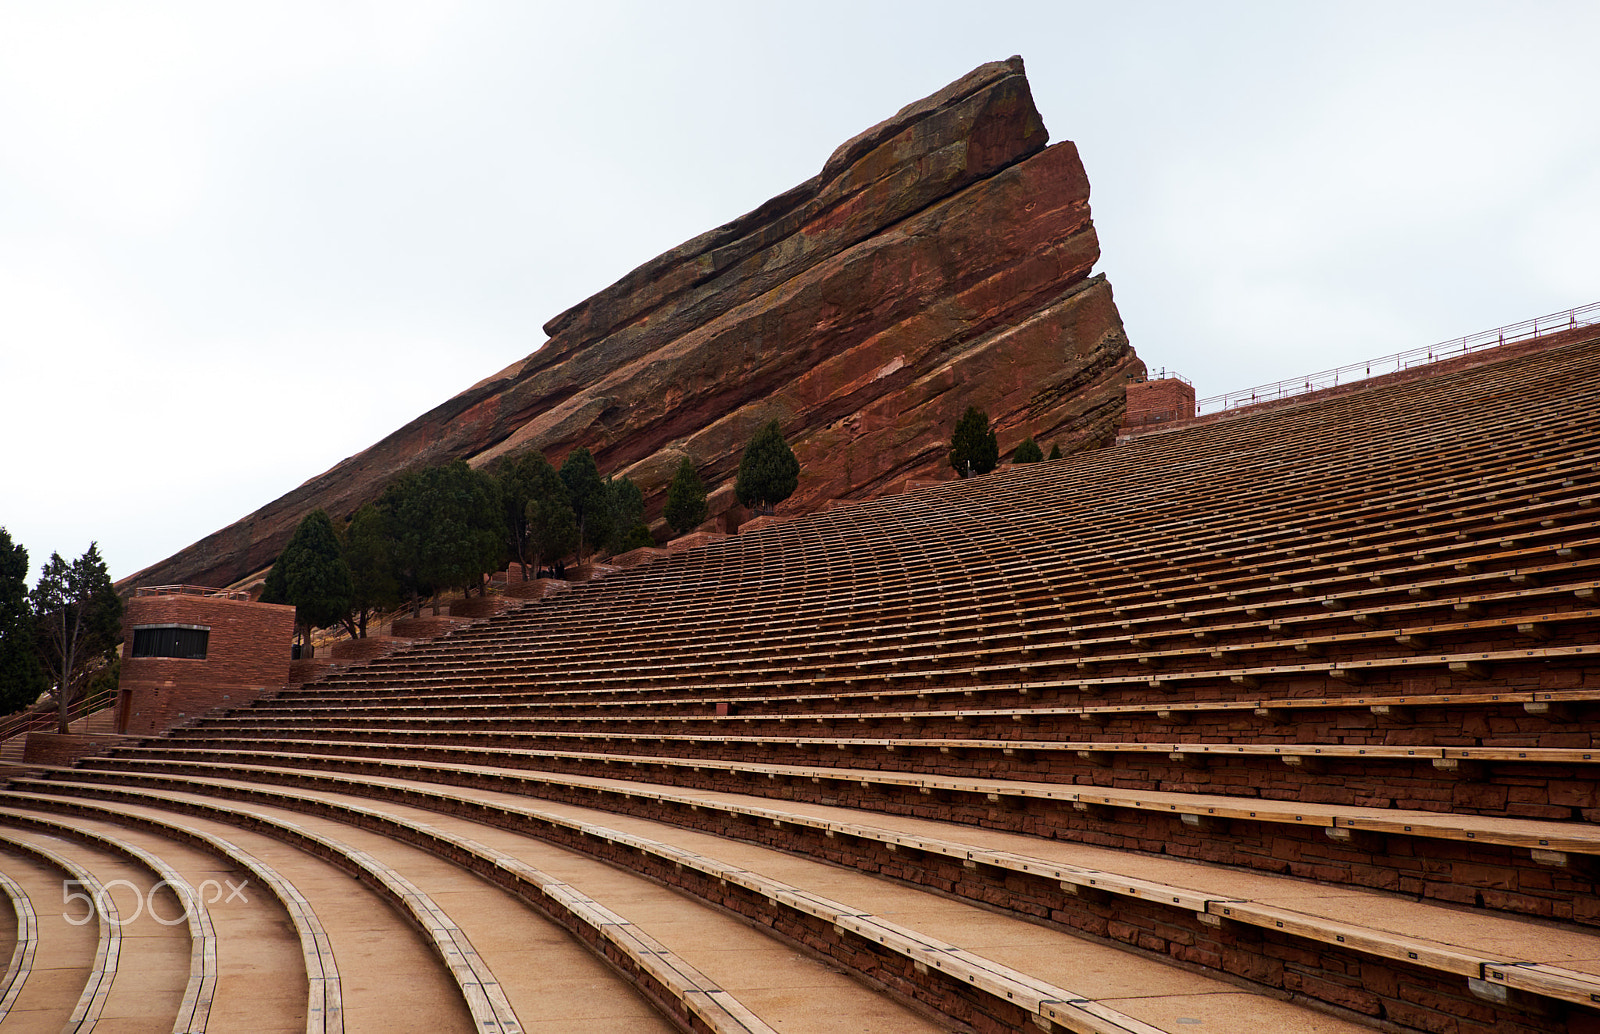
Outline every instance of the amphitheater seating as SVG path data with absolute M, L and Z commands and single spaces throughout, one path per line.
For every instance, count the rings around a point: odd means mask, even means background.
M 57 769 L 19 773 L 0 794 L 0 880 L 17 921 L 0 1006 L 41 1029 L 68 1021 L 72 1003 L 34 991 L 47 967 L 85 1009 L 112 1017 L 129 982 L 163 989 L 150 1029 L 228 1029 L 267 973 L 279 974 L 257 1030 L 396 1025 L 443 1030 L 1070 1031 L 1600 1031 L 1600 507 L 1600 431 L 1600 335 L 1489 363 L 1148 434 L 1099 451 L 822 512 L 656 558 L 230 712 Z M 181 927 L 116 926 L 106 916 L 214 880 L 250 885 L 249 901 L 210 901 Z M 58 922 L 51 880 L 106 886 L 98 930 Z M 166 937 L 143 977 L 109 964 L 117 937 Z

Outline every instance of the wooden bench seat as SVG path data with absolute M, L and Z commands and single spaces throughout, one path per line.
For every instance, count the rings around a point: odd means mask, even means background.
M 1384 605 L 1364 605 L 1353 614 L 1318 612 L 1309 614 L 1276 616 L 1274 626 L 1287 629 L 1289 625 L 1364 618 L 1373 621 L 1380 615 L 1390 615 L 1444 607 L 1467 608 L 1505 600 L 1527 600 L 1530 594 L 1523 592 L 1501 591 Z M 704 663 L 686 661 L 665 665 L 658 664 L 631 672 L 598 677 L 599 685 L 604 686 L 669 675 L 678 676 L 706 670 Z M 882 649 L 895 654 L 893 659 L 907 665 L 937 662 L 941 655 L 905 655 L 909 645 L 903 642 L 892 642 L 893 636 L 884 635 L 876 638 L 889 644 Z M 1588 580 L 1543 588 L 1539 594 L 1547 597 L 1597 588 L 1600 582 Z M 1338 643 L 1342 640 L 1339 635 L 1310 636 L 1302 635 L 1289 640 L 1289 645 Z M 1096 645 L 1114 645 L 1127 639 L 1084 640 L 1081 628 L 1079 636 L 1064 640 L 1062 644 L 1075 643 L 1084 650 Z M 502 657 L 495 662 L 508 680 L 517 681 L 530 672 L 525 669 L 519 675 L 516 666 L 508 658 Z M 1040 639 L 1037 633 L 1028 633 L 1019 644 L 1035 652 L 1049 648 L 1048 642 Z M 1249 631 L 1251 624 L 1236 623 L 1228 626 L 1207 626 L 1204 630 L 1211 634 L 1237 630 Z M 869 656 L 855 662 L 857 666 L 882 666 L 892 658 L 874 658 Z M 1346 641 L 1368 641 L 1382 637 L 1380 633 L 1352 633 Z M 1139 655 L 1123 653 L 1105 656 L 1105 661 L 1137 660 Z M 1194 629 L 1169 629 L 1161 633 L 1152 630 L 1149 634 L 1193 635 Z M 1450 628 L 1450 622 L 1431 622 L 1422 627 L 1436 631 Z M 1216 649 L 1258 649 L 1255 644 L 1225 644 Z M 458 681 L 488 677 L 483 672 L 460 675 Z M 1119 631 L 1138 630 L 1138 624 L 1124 621 Z M 787 658 L 785 663 L 792 668 L 794 662 L 805 658 L 804 654 Z M 1397 629 L 1393 634 L 1426 634 L 1420 631 Z M 858 648 L 870 654 L 876 648 L 869 643 Z M 1530 623 L 1504 618 L 1502 624 Z M 1549 614 L 1539 614 L 1533 620 L 1550 620 Z M 960 646 L 961 640 L 954 636 L 951 646 Z M 835 648 L 828 652 L 834 657 L 840 656 Z M 959 659 L 962 651 L 956 650 L 951 653 Z M 1463 627 L 1474 627 L 1469 623 L 1456 623 Z M 1467 576 L 1482 580 L 1490 576 Z M 583 683 L 572 686 L 568 679 L 570 688 L 580 688 Z M 374 676 L 370 673 L 365 677 L 369 680 Z M 972 641 L 979 641 L 980 637 L 974 636 Z M 1196 656 L 1199 650 L 1188 652 Z M 716 661 L 719 666 L 726 662 Z
M 447 913 L 399 873 L 368 855 L 335 839 L 298 826 L 288 825 L 256 814 L 244 822 L 234 822 L 297 845 L 357 875 L 409 920 L 424 936 L 458 988 L 462 1001 L 480 1029 L 519 1031 L 521 1026 L 495 979 Z M 182 810 L 232 819 L 239 818 L 214 809 L 193 806 Z
M 976 691 L 970 687 L 907 693 L 930 701 L 950 697 L 963 698 L 964 706 L 955 709 L 934 707 L 911 710 L 807 711 L 757 709 L 770 701 L 764 697 L 730 698 L 739 709 L 726 713 L 641 713 L 627 709 L 624 701 L 610 712 L 549 715 L 531 709 L 526 716 L 552 727 L 646 722 L 669 725 L 746 727 L 763 724 L 893 722 L 921 722 L 944 719 L 960 720 L 973 729 L 1065 719 L 1097 724 L 1120 717 L 1220 714 L 1246 712 L 1276 724 L 1290 721 L 1296 712 L 1308 710 L 1359 710 L 1397 717 L 1424 708 L 1488 706 L 1513 707 L 1558 723 L 1566 720 L 1571 708 L 1587 707 L 1600 700 L 1600 690 L 1538 690 L 1413 694 L 1356 694 L 1326 697 L 1270 697 L 1251 694 L 1230 699 L 1198 700 L 1149 700 L 1136 703 L 1108 703 L 1072 706 L 977 707 L 967 699 Z M 231 727 L 230 736 L 249 728 L 272 730 L 277 727 L 271 714 L 244 713 L 235 717 L 214 719 L 215 728 Z M 435 721 L 447 717 L 424 707 L 412 729 L 421 726 L 446 737 L 446 727 L 468 728 L 472 712 L 453 716 L 458 722 Z M 887 691 L 879 693 L 860 692 L 852 695 L 814 694 L 803 699 L 820 702 L 875 702 L 893 695 Z M 206 735 L 206 729 L 175 730 L 174 736 L 183 739 Z M 1018 684 L 985 688 L 1019 691 L 1045 684 Z M 392 706 L 363 717 L 396 716 Z M 314 713 L 307 712 L 299 727 L 314 723 Z M 336 721 L 340 712 L 330 711 L 325 717 Z M 491 713 L 506 715 L 506 706 Z
M 436 851 L 468 869 L 524 888 L 525 895 L 549 904 L 560 903 L 575 922 L 585 923 L 608 947 L 631 961 L 640 978 L 649 978 L 681 1003 L 678 1015 L 693 1012 L 701 1021 L 712 1020 L 716 1031 L 777 1034 L 755 1014 L 652 937 L 574 889 L 505 853 L 445 831 L 386 814 L 381 809 L 342 804 L 216 781 L 184 783 L 178 789 L 267 802 L 295 810 L 341 816 L 352 824 L 379 828 L 407 842 Z M 748 891 L 760 910 L 801 913 L 823 920 L 823 928 L 852 933 L 919 963 L 938 953 L 938 975 L 1022 1006 L 1036 1014 L 1048 1002 L 1065 1017 L 1088 1000 L 879 917 L 860 912 L 766 876 L 635 834 L 623 834 L 585 823 L 566 822 L 572 833 L 657 857 L 676 872 L 693 871 L 723 885 L 733 883 Z M 118 797 L 159 802 L 165 806 L 221 814 L 234 810 L 214 803 L 201 804 L 163 792 L 119 789 Z M 1143 1026 L 1103 1005 L 1082 1029 L 1109 1032 L 1146 1030 Z M 40 788 L 58 792 L 85 789 L 81 784 L 50 782 Z M 28 795 L 36 803 L 46 798 L 37 793 Z M 1034 992 L 1018 1002 L 1018 991 Z M 433 919 L 448 924 L 442 912 Z
M 1469 678 L 1485 678 L 1488 669 L 1481 667 L 1501 662 L 1580 660 L 1595 656 L 1599 648 L 1587 644 L 1504 650 L 1471 650 L 1454 653 L 1409 652 L 1405 655 L 1264 665 L 1232 665 L 1185 670 L 1133 671 L 1120 675 L 1086 675 L 1062 679 L 1005 679 L 1005 685 L 1025 684 L 1035 688 L 1070 688 L 1089 695 L 1115 686 L 1144 685 L 1152 688 L 1197 680 L 1223 681 L 1312 674 L 1341 680 L 1389 670 L 1438 667 Z M 1030 661 L 946 666 L 916 670 L 839 674 L 827 678 L 828 683 L 844 688 L 884 681 L 963 677 L 981 682 L 1047 665 Z M 794 684 L 795 679 L 719 679 L 720 690 L 761 687 L 783 688 Z M 462 687 L 461 681 L 446 679 L 413 681 L 446 689 Z M 1139 654 L 1125 658 L 1136 665 Z
M 87 978 L 64 1028 L 69 1030 L 92 1029 L 98 1022 L 105 1008 L 121 958 L 123 921 L 116 904 L 102 882 L 80 863 L 58 851 L 21 837 L 0 832 L 0 849 L 30 856 L 61 873 L 86 896 L 86 912 L 95 917 L 98 939 L 93 961 L 88 970 Z
M 485 730 L 451 738 L 419 730 L 393 732 L 334 728 L 305 731 L 261 730 L 230 736 L 188 737 L 165 747 L 118 752 L 116 759 L 211 757 L 231 750 L 243 757 L 275 749 L 334 750 L 351 743 L 394 757 L 466 747 L 515 754 L 532 766 L 548 754 L 620 762 L 669 757 L 681 768 L 707 762 L 741 762 L 755 757 L 776 765 L 829 767 L 881 775 L 894 772 L 951 778 L 969 775 L 1074 786 L 1246 794 L 1252 799 L 1335 804 L 1358 800 L 1368 807 L 1420 809 L 1463 815 L 1573 819 L 1600 817 L 1595 805 L 1600 749 L 1514 746 L 1417 746 L 1386 742 L 1332 743 L 1234 741 L 998 738 L 917 733 L 902 735 L 734 735 L 718 732 L 569 731 Z
M 781 745 L 826 750 L 948 751 L 1063 752 L 1084 755 L 1140 754 L 1230 757 L 1331 758 L 1520 762 L 1543 765 L 1584 765 L 1600 762 L 1600 748 L 1408 746 L 1373 744 L 1271 743 L 1218 743 L 1187 741 L 1146 742 L 1138 741 L 945 738 L 924 736 L 876 737 L 786 737 L 718 734 L 557 731 L 522 732 L 529 739 L 654 743 L 723 744 L 741 748 Z M 356 730 L 332 728 L 330 732 L 349 734 Z M 221 743 L 221 737 L 201 742 Z
M 15 921 L 12 950 L 4 976 L 0 978 L 0 1023 L 9 1014 L 31 972 L 38 949 L 39 936 L 37 915 L 27 891 L 15 880 L 0 871 L 0 888 L 8 898 Z
M 304 895 L 288 880 L 269 865 L 225 839 L 206 832 L 108 806 L 77 801 L 67 813 L 114 822 L 119 825 L 148 830 L 164 838 L 193 846 L 249 873 L 253 879 L 271 895 L 287 915 L 299 941 L 308 988 L 306 1031 L 310 1034 L 336 1034 L 343 1030 L 342 991 L 337 965 L 325 929 Z M 29 800 L 19 796 L 14 803 L 27 808 Z M 62 810 L 51 801 L 49 810 Z
M 837 931 L 847 932 L 924 963 L 959 980 L 1023 1004 L 1036 1013 L 1047 1001 L 1062 1005 L 1087 1001 L 936 939 L 747 869 L 736 869 L 714 860 L 635 833 L 624 834 L 527 805 L 499 805 L 397 780 L 384 780 L 385 797 L 446 812 L 467 805 L 475 812 L 494 810 L 565 833 L 563 842 L 602 841 L 660 859 L 661 871 L 698 872 L 723 885 L 738 885 L 763 910 L 795 910 L 822 920 Z M 974 852 L 970 846 L 904 838 L 897 845 L 921 851 L 959 851 L 962 861 L 1018 872 L 1047 873 L 1065 887 L 1157 901 L 1210 917 L 1281 931 L 1373 957 L 1399 959 L 1459 977 L 1480 978 L 1486 966 L 1503 965 L 1501 961 L 1435 941 L 1350 923 L 1329 923 L 1325 916 L 1237 898 L 1214 899 L 1183 888 L 1096 871 L 1055 865 L 1041 859 L 989 851 Z M 237 799 L 271 801 L 306 811 L 307 799 L 228 779 L 195 779 L 180 785 Z M 324 803 L 310 805 L 316 811 L 335 807 L 392 827 L 405 824 L 372 808 Z M 323 776 L 314 784 L 321 788 L 372 792 L 372 782 Z M 782 812 L 777 822 L 805 821 L 802 817 Z M 855 834 L 837 823 L 825 832 Z M 1576 992 L 1600 989 L 1600 977 Z M 452 842 L 457 850 L 467 849 L 458 841 Z M 436 830 L 426 835 L 441 838 Z
M 1369 808 L 1207 794 L 1194 794 L 975 777 L 947 777 L 922 773 L 807 765 L 785 765 L 653 755 L 529 749 L 514 752 L 518 757 L 546 762 L 575 762 L 598 770 L 643 769 L 662 773 L 727 773 L 748 776 L 759 786 L 760 780 L 848 784 L 865 789 L 906 788 L 918 791 L 967 794 L 995 802 L 1003 798 L 1029 799 L 1157 812 L 1195 818 L 1231 818 L 1263 823 L 1398 833 L 1413 837 L 1473 841 L 1523 849 L 1600 855 L 1600 826 L 1585 823 L 1540 821 L 1477 815 Z M 411 755 L 461 758 L 511 756 L 505 748 L 415 743 L 404 747 Z M 381 752 L 385 745 L 332 739 L 295 741 L 300 746 L 326 745 L 342 751 Z M 130 757 L 107 762 L 133 770 L 168 766 L 180 771 L 188 762 Z M 325 755 L 309 754 L 304 758 L 317 759 Z
M 893 831 L 834 820 L 820 820 L 780 807 L 754 803 L 742 806 L 768 823 L 817 826 L 828 836 L 840 835 L 959 859 L 964 863 L 1055 879 L 1072 894 L 1095 892 L 1158 902 L 1184 910 L 1289 933 L 1299 937 L 1368 954 L 1424 964 L 1465 977 L 1481 979 L 1487 966 L 1503 966 L 1503 961 L 1453 945 L 1304 911 L 1308 901 L 1284 879 L 1284 901 L 1294 901 L 1297 907 L 1274 903 L 1259 876 L 1249 884 L 1257 894 L 1267 893 L 1268 900 L 1211 892 L 1018 854 L 978 848 L 969 843 L 926 837 L 896 835 Z M 706 860 L 633 835 L 619 837 L 586 823 L 528 805 L 492 803 L 407 780 L 403 774 L 416 767 L 392 764 L 379 767 L 397 771 L 394 777 L 345 777 L 321 771 L 310 785 L 411 803 L 446 812 L 467 806 L 475 812 L 490 808 L 577 830 L 586 836 L 608 836 L 632 847 L 664 855 L 675 865 L 712 866 L 719 880 L 735 880 L 747 886 L 761 886 L 761 877 L 747 871 L 732 872 Z M 837 909 L 811 895 L 788 897 L 782 892 L 769 894 L 770 902 L 817 909 L 833 923 L 843 915 L 866 916 Z M 664 787 L 641 791 L 697 809 L 738 810 L 740 805 L 676 793 Z M 226 789 L 249 800 L 263 796 L 256 784 L 195 776 L 193 783 L 208 790 Z M 1600 976 L 1592 976 L 1586 986 L 1551 995 L 1581 1002 L 1600 989 Z M 487 770 L 506 780 L 530 781 L 536 777 L 513 770 Z M 303 775 L 298 770 L 267 767 L 262 770 L 291 781 Z M 1461 924 L 1444 921 L 1421 928 L 1455 928 L 1461 933 Z M 1586 935 L 1598 947 L 1600 936 Z
M 22 828 L 41 831 L 58 838 L 81 841 L 124 857 L 156 877 L 155 886 L 165 886 L 177 896 L 190 939 L 189 979 L 171 1029 L 179 1031 L 203 1031 L 206 1027 L 217 985 L 217 938 L 205 897 L 175 868 L 158 856 L 116 837 L 75 825 L 0 807 L 0 828 Z M 154 908 L 153 903 L 145 901 L 147 907 Z

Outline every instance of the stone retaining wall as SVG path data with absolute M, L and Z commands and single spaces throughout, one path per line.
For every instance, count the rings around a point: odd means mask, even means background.
M 81 758 L 100 753 L 113 747 L 134 741 L 133 737 L 111 734 L 65 734 L 31 731 L 25 735 L 23 759 L 25 764 L 67 766 Z
M 397 618 L 392 622 L 391 634 L 396 638 L 412 640 L 421 639 L 431 639 L 473 623 L 471 618 L 442 615 L 426 615 L 416 618 Z

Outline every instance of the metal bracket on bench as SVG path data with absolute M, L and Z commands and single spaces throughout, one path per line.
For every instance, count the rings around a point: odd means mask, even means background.
M 1544 997 L 1527 993 L 1492 980 L 1467 977 L 1468 990 L 1473 996 L 1493 1004 L 1520 1011 L 1543 1016 L 1553 1015 L 1559 1006 Z

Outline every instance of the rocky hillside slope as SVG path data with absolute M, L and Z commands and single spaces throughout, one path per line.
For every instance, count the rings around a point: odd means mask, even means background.
M 948 434 L 967 404 L 987 409 L 1007 453 L 1027 434 L 1070 451 L 1108 442 L 1122 414 L 1125 381 L 1144 372 L 1125 335 L 1107 281 L 1092 273 L 1100 251 L 1089 211 L 1089 183 L 1072 142 L 1050 145 L 1019 57 L 985 65 L 841 145 L 814 177 L 748 213 L 651 260 L 544 325 L 550 339 L 531 355 L 465 391 L 256 512 L 127 579 L 129 583 L 229 584 L 270 564 L 302 516 L 318 506 L 341 518 L 378 495 L 390 477 L 409 466 L 466 457 L 476 466 L 524 449 L 542 448 L 554 463 L 579 444 L 589 446 L 605 473 L 627 473 L 645 490 L 648 517 L 658 517 L 673 469 L 688 454 L 712 489 L 713 514 L 733 524 L 741 515 L 731 491 L 742 445 L 759 424 L 778 418 L 803 465 L 799 490 L 779 513 L 892 491 L 908 478 L 947 476 Z

